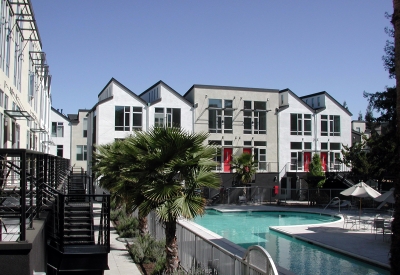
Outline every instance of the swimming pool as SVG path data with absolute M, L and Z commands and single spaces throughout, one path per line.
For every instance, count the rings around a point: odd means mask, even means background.
M 247 249 L 250 245 L 259 245 L 265 248 L 271 256 L 276 264 L 293 272 L 298 275 L 309 275 L 322 274 L 326 275 L 349 274 L 388 275 L 390 271 L 366 263 L 344 255 L 291 237 L 268 229 L 271 226 L 293 225 L 308 224 L 314 224 L 330 222 L 337 220 L 339 218 L 326 215 L 313 214 L 298 212 L 234 212 L 224 213 L 213 210 L 207 210 L 205 216 L 194 219 L 196 223 L 243 247 Z

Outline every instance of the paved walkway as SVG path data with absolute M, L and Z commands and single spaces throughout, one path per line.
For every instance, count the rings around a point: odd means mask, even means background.
M 108 263 L 110 270 L 106 270 L 103 275 L 140 275 L 142 274 L 139 270 L 129 254 L 126 247 L 126 243 L 121 242 L 117 240 L 118 234 L 113 226 L 111 227 L 110 238 L 110 252 L 108 255 Z

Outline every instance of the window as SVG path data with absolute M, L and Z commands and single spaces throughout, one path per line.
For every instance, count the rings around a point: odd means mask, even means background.
M 252 101 L 244 101 L 244 108 L 243 112 L 244 120 L 244 129 L 243 133 L 246 134 L 252 134 Z
M 291 170 L 302 170 L 302 165 L 303 153 L 300 151 L 292 151 L 291 154 Z M 293 150 L 302 150 L 302 142 L 291 142 L 290 145 L 290 149 Z
M 291 170 L 302 170 L 302 155 L 303 155 L 301 151 L 296 151 L 298 152 L 291 152 Z
M 317 97 L 317 105 L 319 108 L 320 104 L 320 97 Z
M 330 152 L 330 169 L 336 170 L 340 170 L 340 152 Z
M 130 131 L 130 107 L 128 106 L 115 106 L 115 131 Z
M 307 150 L 311 150 L 312 148 L 312 143 L 310 142 L 304 142 L 304 149 Z
M 221 148 L 222 142 L 217 140 L 209 140 L 208 144 L 216 147 L 216 153 L 214 157 L 214 161 L 216 162 L 215 170 L 217 171 L 221 171 L 222 167 L 222 152 Z
M 329 144 L 330 146 L 330 150 L 341 150 L 341 143 L 331 143 Z
M 154 126 L 157 127 L 163 127 L 164 125 L 164 108 L 155 108 L 155 115 Z
M 132 130 L 142 130 L 142 107 L 137 107 L 133 106 L 132 109 Z
M 254 149 L 254 159 L 258 161 L 258 170 L 262 170 L 266 171 L 267 169 L 267 161 L 266 154 L 267 150 L 266 149 L 266 145 L 267 145 L 265 141 L 255 141 L 254 144 L 255 148 Z
M 87 146 L 85 145 L 77 145 L 76 150 L 76 160 L 79 161 L 86 161 L 87 159 Z
M 8 108 L 8 97 L 6 94 L 4 97 L 4 109 L 7 110 Z
M 181 110 L 177 108 L 167 108 L 167 127 L 175 127 L 180 128 L 181 126 Z
M 330 136 L 340 136 L 340 116 L 334 115 L 330 115 L 329 118 L 330 132 Z
M 312 131 L 311 114 L 304 114 L 304 135 L 309 136 L 311 136 Z
M 283 105 L 284 101 L 284 97 L 285 96 L 281 95 L 281 105 Z
M 4 93 L 0 88 L 0 106 L 3 106 L 3 103 Z
M 224 117 L 223 121 L 224 133 L 232 133 L 233 131 L 233 105 L 232 100 L 224 100 Z
M 83 121 L 83 137 L 87 137 L 87 118 L 84 118 Z
M 302 135 L 302 114 L 291 114 L 291 125 L 290 127 L 291 131 L 291 135 Z
M 64 135 L 64 131 L 63 122 L 52 122 L 52 137 L 63 137 Z
M 328 116 L 326 115 L 321 115 L 321 136 L 328 136 Z
M 225 140 L 224 143 L 225 146 L 232 146 L 233 144 L 233 142 L 231 141 Z
M 267 110 L 266 106 L 266 102 L 255 101 L 254 104 L 254 134 L 266 134 L 266 124 L 267 126 L 266 119 Z
M 209 99 L 209 107 L 208 105 L 209 111 L 209 132 L 212 133 L 221 133 L 222 131 L 222 100 L 220 99 Z
M 327 150 L 328 148 L 328 143 L 321 143 L 321 150 Z
M 59 157 L 63 157 L 63 145 L 57 145 L 57 156 Z

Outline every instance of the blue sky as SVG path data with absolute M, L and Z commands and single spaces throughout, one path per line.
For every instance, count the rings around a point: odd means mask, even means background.
M 295 1 L 291 0 L 213 1 L 191 1 L 187 0 L 151 1 L 121 0 L 117 1 L 95 0 L 80 0 L 56 1 L 32 0 L 35 16 L 52 78 L 52 106 L 66 113 L 77 113 L 78 109 L 90 109 L 96 104 L 98 95 L 112 76 L 138 95 L 161 79 L 182 95 L 194 84 L 280 89 L 289 88 L 299 96 L 324 91 L 328 92 L 340 103 L 346 102 L 356 120 L 360 111 L 364 114 L 368 103 L 362 96 L 363 91 L 371 93 L 384 90 L 386 86 L 393 86 L 395 82 L 384 69 L 382 60 L 385 42 L 389 38 L 383 29 L 391 24 L 385 17 L 385 12 L 392 13 L 392 0 L 338 0 L 332 1 L 310 0 Z

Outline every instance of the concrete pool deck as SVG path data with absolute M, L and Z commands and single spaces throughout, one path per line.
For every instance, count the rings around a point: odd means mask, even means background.
M 323 224 L 288 226 L 278 226 L 270 227 L 271 229 L 298 239 L 333 250 L 385 268 L 390 268 L 389 260 L 390 256 L 390 237 L 387 233 L 383 239 L 382 233 L 378 233 L 375 237 L 375 231 L 370 229 L 371 224 L 365 229 L 352 227 L 350 230 L 351 225 L 346 225 L 347 228 L 343 228 L 344 221 L 343 218 L 341 220 L 334 222 Z M 323 210 L 322 208 L 310 207 L 286 206 L 252 205 L 216 205 L 208 208 L 217 210 L 222 212 L 241 211 L 293 211 L 315 213 L 321 213 L 331 215 L 335 215 L 339 214 L 338 209 L 333 210 L 329 209 Z M 341 210 L 341 214 L 345 214 L 349 217 L 359 217 L 359 210 Z M 374 213 L 362 213 L 361 218 L 374 218 Z

